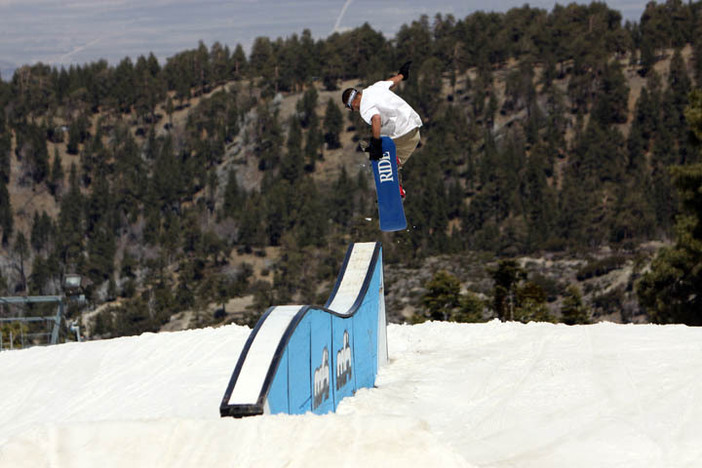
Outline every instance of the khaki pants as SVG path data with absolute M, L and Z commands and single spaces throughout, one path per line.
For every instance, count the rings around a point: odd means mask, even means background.
M 393 140 L 396 147 L 396 154 L 399 160 L 399 167 L 403 166 L 416 148 L 420 140 L 419 126 L 409 132 Z

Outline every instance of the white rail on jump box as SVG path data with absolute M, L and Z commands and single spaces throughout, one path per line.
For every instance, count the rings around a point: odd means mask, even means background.
M 387 361 L 386 323 L 382 263 L 382 249 L 380 243 L 351 243 L 348 250 L 334 289 L 327 303 L 322 307 L 306 305 L 288 305 L 273 307 L 267 310 L 251 333 L 240 355 L 220 406 L 220 415 L 238 417 L 276 413 L 299 414 L 311 412 L 320 414 L 335 411 L 340 400 L 355 393 L 357 389 L 374 385 L 378 367 Z

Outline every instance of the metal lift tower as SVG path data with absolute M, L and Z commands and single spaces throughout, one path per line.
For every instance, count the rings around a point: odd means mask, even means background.
M 58 342 L 61 319 L 64 313 L 64 306 L 65 296 L 16 296 L 12 297 L 0 297 L 0 304 L 17 305 L 24 305 L 32 303 L 58 303 L 56 315 L 52 316 L 20 317 L 0 318 L 0 323 L 5 322 L 53 322 L 50 340 L 50 344 L 57 344 Z
M 4 317 L 0 318 L 0 323 L 9 322 L 46 322 L 52 324 L 49 342 L 49 344 L 58 344 L 61 321 L 65 311 L 65 305 L 67 301 L 84 301 L 84 297 L 80 294 L 85 286 L 91 283 L 87 279 L 75 274 L 69 274 L 64 278 L 63 289 L 66 295 L 26 296 L 22 296 L 0 297 L 0 305 L 25 305 L 33 303 L 57 303 L 57 310 L 56 315 L 27 317 Z M 2 350 L 2 338 L 0 334 L 0 350 Z M 80 341 L 80 334 L 76 331 L 77 340 Z

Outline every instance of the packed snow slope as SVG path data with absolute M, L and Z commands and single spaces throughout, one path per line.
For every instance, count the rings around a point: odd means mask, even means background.
M 250 329 L 234 326 L 0 352 L 0 467 L 87 467 L 350 466 L 621 467 L 702 467 L 702 329 L 676 326 L 598 324 L 589 326 L 503 323 L 495 321 L 484 324 L 429 323 L 412 326 L 388 326 L 389 363 L 380 369 L 376 388 L 360 390 L 355 397 L 343 400 L 336 414 L 292 416 L 280 415 L 236 419 L 219 417 L 219 402 Z

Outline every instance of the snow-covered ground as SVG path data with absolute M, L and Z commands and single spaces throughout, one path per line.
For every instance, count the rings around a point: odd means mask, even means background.
M 390 361 L 379 373 L 376 389 L 365 389 L 342 403 L 336 415 L 266 416 L 237 420 L 219 417 L 219 404 L 249 329 L 235 326 L 71 344 L 0 353 L 0 467 L 87 467 L 350 466 L 631 467 L 702 467 L 702 329 L 676 326 L 598 324 L 589 326 L 502 323 L 495 321 L 485 324 L 430 323 L 413 326 L 389 325 L 388 334 Z

